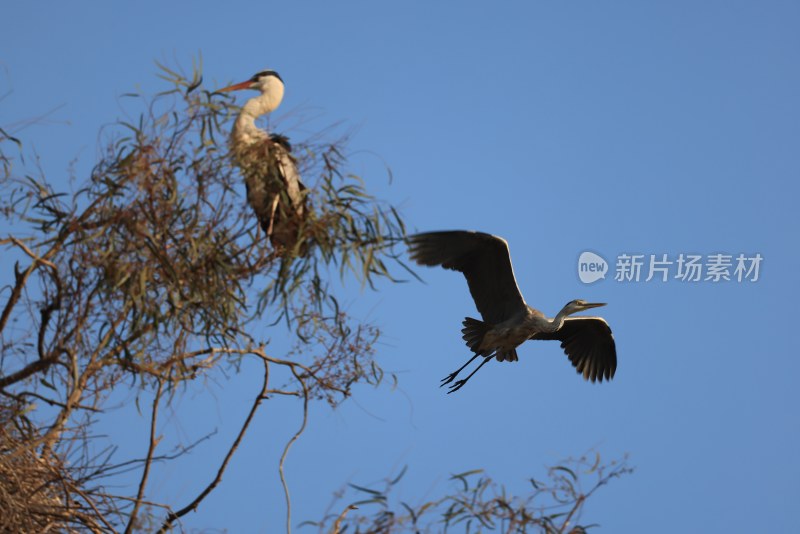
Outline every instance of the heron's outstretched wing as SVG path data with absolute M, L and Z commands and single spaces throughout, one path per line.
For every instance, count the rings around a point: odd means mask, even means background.
M 555 333 L 536 333 L 529 339 L 542 340 L 561 340 L 561 346 L 578 372 L 582 374 L 584 378 L 593 382 L 597 381 L 610 380 L 614 376 L 617 365 L 615 342 L 610 328 L 606 321 L 599 317 L 572 317 L 565 319 L 564 325 Z
M 460 271 L 465 275 L 474 302 L 484 321 L 493 324 L 497 324 L 526 309 L 526 305 L 517 285 L 512 268 L 507 242 L 503 238 L 484 233 L 468 231 L 444 231 L 414 234 L 408 238 L 410 257 L 420 265 L 433 266 L 439 265 L 445 268 Z

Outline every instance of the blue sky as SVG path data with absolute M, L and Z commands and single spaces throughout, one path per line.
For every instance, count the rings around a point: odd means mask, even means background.
M 437 268 L 420 271 L 426 283 L 382 284 L 377 293 L 350 287 L 343 298 L 349 312 L 383 329 L 378 361 L 399 377 L 399 388 L 366 388 L 336 411 L 314 406 L 310 426 L 285 465 L 294 499 L 294 523 L 321 517 L 334 491 L 347 481 L 367 486 L 409 465 L 399 491 L 411 503 L 448 489 L 448 474 L 481 467 L 513 489 L 524 489 L 528 476 L 542 476 L 544 467 L 595 448 L 608 461 L 628 452 L 637 472 L 602 489 L 587 506 L 586 517 L 607 532 L 790 532 L 797 520 L 800 430 L 795 308 L 798 297 L 800 140 L 800 8 L 796 2 L 514 2 L 500 7 L 471 1 L 455 8 L 433 3 L 318 2 L 290 3 L 144 2 L 122 6 L 95 2 L 80 10 L 69 4 L 12 3 L 4 7 L 0 33 L 0 125 L 23 139 L 52 181 L 66 186 L 70 163 L 83 178 L 97 156 L 101 128 L 139 111 L 119 97 L 126 92 L 164 90 L 153 61 L 187 67 L 202 53 L 206 88 L 243 80 L 266 66 L 281 72 L 287 92 L 274 124 L 298 125 L 285 133 L 298 138 L 339 119 L 354 127 L 352 164 L 374 192 L 400 206 L 412 230 L 477 229 L 508 239 L 519 285 L 529 303 L 551 316 L 574 297 L 610 303 L 602 312 L 616 336 L 620 367 L 611 384 L 584 383 L 555 343 L 524 344 L 518 364 L 488 364 L 461 392 L 446 396 L 437 383 L 469 356 L 459 334 L 462 317 L 476 314 L 463 277 Z M 298 425 L 299 402 L 268 402 L 219 491 L 184 523 L 188 528 L 227 528 L 232 532 L 272 532 L 282 528 L 284 510 L 277 475 L 277 453 Z M 185 504 L 207 478 L 202 467 L 217 460 L 259 386 L 246 363 L 244 374 L 199 385 L 165 423 L 189 441 L 217 428 L 218 440 L 153 475 L 154 496 Z M 758 282 L 615 282 L 612 277 L 588 286 L 577 278 L 577 257 L 588 249 L 612 262 L 621 254 L 760 254 L 763 258 Z M 110 429 L 144 451 L 134 434 L 144 420 L 132 412 Z M 23 128 L 24 121 L 44 115 L 46 120 Z M 390 166 L 395 180 L 389 185 L 383 166 Z M 273 349 L 283 348 L 276 330 Z

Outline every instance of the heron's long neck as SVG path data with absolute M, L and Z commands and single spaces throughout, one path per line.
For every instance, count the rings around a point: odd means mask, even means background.
M 563 309 L 550 321 L 546 327 L 549 332 L 556 332 L 562 327 L 565 320 L 568 315 L 565 311 L 565 309 Z
M 277 98 L 269 93 L 265 93 L 246 102 L 235 122 L 232 133 L 233 142 L 238 145 L 248 145 L 267 138 L 267 133 L 256 126 L 255 121 L 257 118 L 274 110 L 280 102 L 280 98 Z

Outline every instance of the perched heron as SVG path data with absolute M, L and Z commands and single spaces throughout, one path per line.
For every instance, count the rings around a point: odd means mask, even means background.
M 443 379 L 441 386 L 453 382 L 459 373 L 479 356 L 485 357 L 481 364 L 465 378 L 452 383 L 449 393 L 458 390 L 484 365 L 494 357 L 499 361 L 518 361 L 516 348 L 528 339 L 543 340 L 558 340 L 578 373 L 591 382 L 609 380 L 614 376 L 617 364 L 615 342 L 609 325 L 601 317 L 567 317 L 577 312 L 605 305 L 605 303 L 590 303 L 583 300 L 572 300 L 552 319 L 545 317 L 543 313 L 527 305 L 517 285 L 513 271 L 507 241 L 497 236 L 473 231 L 441 231 L 415 234 L 408 238 L 410 257 L 420 265 L 437 266 L 462 272 L 466 278 L 471 294 L 483 321 L 467 317 L 463 322 L 463 338 L 474 355 L 467 363 Z
M 261 130 L 255 124 L 256 119 L 275 110 L 281 103 L 284 93 L 284 84 L 278 73 L 272 70 L 264 70 L 252 76 L 249 80 L 226 87 L 217 92 L 225 92 L 248 89 L 258 91 L 262 94 L 247 101 L 235 121 L 230 140 L 234 161 L 241 170 L 245 180 L 248 201 L 275 249 L 290 250 L 297 244 L 299 230 L 308 212 L 305 187 L 300 179 L 295 160 L 290 153 L 291 147 L 286 137 Z

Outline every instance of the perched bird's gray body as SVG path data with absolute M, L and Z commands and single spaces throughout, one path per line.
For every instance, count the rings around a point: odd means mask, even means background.
M 478 356 L 485 358 L 481 366 L 494 356 L 499 361 L 518 361 L 516 348 L 528 339 L 558 340 L 578 372 L 591 381 L 610 380 L 614 375 L 617 365 L 615 344 L 609 325 L 601 317 L 567 317 L 573 313 L 605 304 L 571 300 L 552 320 L 527 304 L 524 300 L 515 280 L 507 242 L 503 238 L 480 232 L 456 231 L 418 233 L 408 238 L 410 257 L 420 265 L 437 266 L 462 272 L 467 280 L 470 291 L 483 321 L 468 317 L 464 320 L 463 337 L 475 355 L 467 364 L 443 380 L 444 384 L 451 382 L 462 369 Z M 461 388 L 480 366 L 465 379 L 457 381 L 451 388 L 451 392 Z
M 291 154 L 291 148 L 286 138 L 265 132 L 254 125 L 257 118 L 273 111 L 280 105 L 284 94 L 284 83 L 275 71 L 266 70 L 258 73 L 247 81 L 224 88 L 220 92 L 250 89 L 260 91 L 260 95 L 247 101 L 236 119 L 231 135 L 231 150 L 235 162 L 241 170 L 245 180 L 248 201 L 256 214 L 263 229 L 276 249 L 292 249 L 297 242 L 299 229 L 308 214 L 306 188 L 301 182 L 295 160 Z

